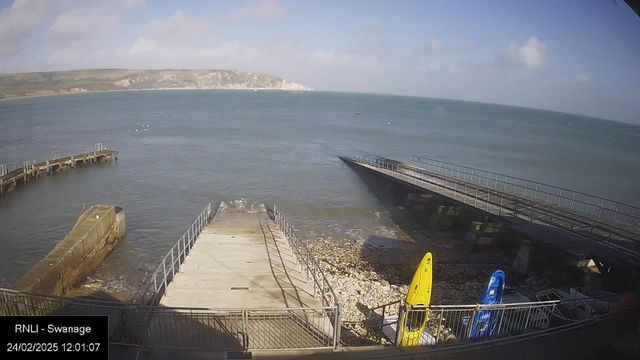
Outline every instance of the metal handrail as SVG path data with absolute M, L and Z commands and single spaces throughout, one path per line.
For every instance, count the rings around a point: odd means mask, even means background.
M 640 254 L 637 250 L 637 241 L 630 237 L 637 235 L 624 229 L 616 228 L 615 233 L 597 226 L 592 222 L 587 222 L 554 213 L 539 210 L 524 202 L 520 198 L 486 188 L 482 188 L 473 184 L 456 180 L 430 173 L 419 172 L 422 168 L 409 166 L 382 158 L 363 155 L 356 155 L 356 161 L 360 161 L 379 168 L 385 169 L 415 180 L 419 180 L 444 189 L 444 195 L 448 190 L 454 200 L 461 200 L 455 197 L 461 197 L 464 204 L 470 204 L 488 212 L 503 216 L 503 207 L 511 212 L 504 212 L 504 215 L 508 215 L 531 221 L 535 220 L 545 224 L 563 229 L 604 245 L 627 253 L 637 259 Z M 634 251 L 609 242 L 614 234 L 620 239 L 629 241 Z M 604 233 L 603 237 L 606 241 L 586 235 L 593 234 L 594 230 Z M 435 183 L 425 179 L 423 175 L 444 181 L 444 184 Z M 405 169 L 420 174 L 420 177 L 409 175 L 398 170 Z M 464 186 L 464 192 L 459 192 L 458 185 Z M 466 190 L 475 190 L 475 196 Z M 485 203 L 485 206 L 479 205 L 478 200 Z M 591 229 L 586 233 L 580 230 Z M 495 202 L 490 196 L 498 198 Z M 571 223 L 570 227 L 563 223 Z M 495 209 L 490 208 L 490 203 Z M 450 188 L 449 184 L 455 186 Z M 478 196 L 479 192 L 482 197 Z
M 533 207 L 540 204 L 531 204 L 520 198 L 518 194 L 509 197 L 510 194 L 499 191 L 493 191 L 489 188 L 480 187 L 464 182 L 457 182 L 445 177 L 429 173 L 426 175 L 442 180 L 449 181 L 453 184 L 457 184 L 468 185 L 469 189 L 474 189 L 478 192 L 484 192 L 488 195 L 500 196 L 522 206 L 520 207 L 537 213 L 542 211 L 541 210 L 536 211 Z M 416 172 L 416 170 L 428 170 L 426 169 L 388 160 L 383 158 L 375 158 L 374 162 L 368 162 L 372 165 L 394 171 L 402 175 L 408 176 L 407 174 L 397 171 L 400 168 Z M 558 218 L 567 218 L 571 222 L 576 222 L 580 223 L 586 227 L 590 227 L 592 230 L 596 228 L 593 224 L 600 224 L 606 227 L 608 224 L 600 222 L 595 222 L 589 218 L 588 222 L 581 219 L 577 219 L 570 217 L 571 213 L 565 212 L 555 212 L 553 215 L 563 214 L 567 216 L 555 216 Z M 608 232 L 614 234 L 621 236 L 623 239 L 632 240 L 630 237 L 638 235 L 625 229 L 616 227 L 614 232 Z M 411 176 L 412 178 L 426 181 L 422 178 Z M 485 202 L 489 200 L 479 198 L 477 199 Z M 455 188 L 453 189 L 446 187 L 452 191 L 459 191 Z M 619 235 L 619 232 L 624 233 L 628 235 Z M 383 166 L 377 166 L 380 162 Z M 443 187 L 442 185 L 436 184 L 435 185 Z M 364 156 L 366 159 L 371 157 Z M 494 205 L 498 204 L 489 202 Z M 424 173 L 420 172 L 421 176 Z M 386 167 L 384 165 L 391 165 Z M 544 214 L 545 210 L 541 212 Z
M 175 275 L 179 270 L 181 265 L 185 260 L 200 233 L 211 220 L 217 211 L 216 208 L 212 213 L 212 207 L 210 202 L 202 211 L 163 259 L 148 281 L 144 291 L 140 297 L 140 303 L 148 305 L 156 305 L 162 295 L 166 294 L 168 285 L 173 279 Z M 167 265 L 168 260 L 171 262 Z
M 255 317 L 258 322 L 281 315 L 289 317 L 293 316 L 306 323 L 305 328 L 323 332 L 324 325 L 329 324 L 320 318 L 313 320 L 306 319 L 306 315 L 316 313 L 323 315 L 338 314 L 338 306 L 282 308 L 278 309 L 243 308 L 229 308 L 225 309 L 213 308 L 148 306 L 138 303 L 125 303 L 105 300 L 70 298 L 58 296 L 36 294 L 14 290 L 0 288 L 0 315 L 46 315 L 66 305 L 82 306 L 95 312 L 95 308 L 109 308 L 127 310 L 133 310 L 128 315 L 139 315 L 125 320 L 126 327 L 119 330 L 124 334 L 135 334 L 141 336 L 133 338 L 123 338 L 124 343 L 134 343 L 149 346 L 148 330 L 152 320 L 162 323 L 162 319 L 153 320 L 154 316 L 163 313 L 182 319 L 191 318 L 202 320 L 202 316 L 217 316 L 238 315 L 242 318 L 244 335 L 250 335 L 255 329 L 247 325 Z M 496 315 L 496 331 L 492 336 L 518 337 L 521 330 L 527 330 L 551 327 L 550 316 L 560 317 L 553 311 L 562 306 L 569 309 L 576 309 L 578 305 L 586 305 L 579 318 L 573 318 L 574 323 L 586 319 L 603 317 L 615 310 L 615 305 L 623 294 L 617 294 L 603 297 L 581 298 L 535 302 L 489 305 L 432 305 L 425 307 L 416 306 L 409 308 L 400 304 L 399 319 L 404 314 L 408 322 L 414 314 L 426 311 L 432 330 L 436 324 L 439 330 L 442 326 L 454 328 L 448 331 L 457 335 L 456 342 L 468 338 L 468 326 L 473 323 L 474 316 L 481 311 L 493 311 Z M 335 347 L 338 331 L 331 334 L 324 333 L 328 338 L 335 336 L 330 340 L 323 340 L 323 347 Z M 179 329 L 159 326 L 163 335 L 176 335 Z M 445 342 L 450 343 L 437 330 L 433 334 L 436 343 Z M 372 310 L 400 303 L 400 300 L 377 307 Z M 118 312 L 114 315 L 118 321 L 122 321 L 122 313 Z M 513 327 L 518 329 L 514 334 Z M 168 317 L 167 322 L 173 321 Z
M 49 160 L 39 162 L 35 161 L 23 161 L 21 174 L 25 172 L 33 171 L 37 167 L 41 167 L 49 164 L 50 163 L 57 163 L 66 161 L 74 158 L 74 155 L 63 157 L 59 156 L 59 151 L 51 151 Z M 89 148 L 85 148 L 82 154 L 79 155 L 92 157 L 96 157 L 102 154 L 108 154 L 116 150 L 110 150 L 106 148 L 103 143 L 96 143 L 93 150 Z M 6 165 L 0 165 L 0 177 L 6 176 L 17 169 L 16 165 L 13 166 L 13 170 L 9 171 Z
M 564 214 L 564 217 L 569 219 L 572 222 L 579 222 L 586 226 L 590 226 L 593 230 L 595 224 L 599 224 L 606 227 L 612 225 L 596 220 L 588 219 L 588 222 L 582 219 L 578 219 L 571 217 L 571 213 L 565 211 L 563 212 L 558 212 L 552 213 L 555 215 Z M 638 235 L 624 228 L 614 227 L 615 231 L 611 232 L 610 230 L 609 234 L 615 233 L 617 235 L 621 236 L 625 239 L 639 241 Z M 528 211 L 531 206 L 536 206 L 539 204 L 534 204 L 532 205 L 518 197 L 510 197 L 510 199 L 514 199 L 520 204 L 524 204 L 525 206 L 529 206 Z M 498 193 L 509 195 L 509 193 L 505 193 L 498 189 Z M 417 167 L 418 169 L 429 170 L 423 168 Z M 514 195 L 518 196 L 521 194 L 514 193 Z M 484 191 L 487 189 L 478 188 Z M 496 194 L 492 190 L 491 194 Z M 621 235 L 620 233 L 623 233 L 627 235 Z M 485 184 L 479 183 L 483 186 Z M 636 237 L 635 240 L 631 238 Z M 584 212 L 588 214 L 590 213 Z
M 314 286 L 314 295 L 318 292 L 320 293 L 324 303 L 329 304 L 330 300 L 325 297 L 331 293 L 333 305 L 338 304 L 338 299 L 335 293 L 321 268 L 312 254 L 306 245 L 299 237 L 295 229 L 282 213 L 278 207 L 274 204 L 274 214 L 277 225 L 281 229 L 290 245 L 294 250 L 299 261 L 303 266 L 306 271 L 307 275 L 311 274 Z M 317 278 L 319 274 L 320 279 Z
M 465 166 L 423 157 L 411 156 L 410 160 L 417 163 L 427 165 L 429 170 L 437 171 L 447 174 L 447 170 L 451 176 L 461 177 L 466 180 L 477 181 L 473 179 L 478 178 L 477 182 L 498 189 L 498 183 L 506 192 L 507 184 L 511 186 L 515 194 L 519 192 L 515 189 L 522 189 L 522 195 L 531 197 L 533 193 L 533 198 L 538 199 L 538 194 L 544 195 L 544 200 L 549 202 L 549 196 L 558 198 L 558 206 L 563 206 L 561 199 L 565 199 L 568 208 L 622 224 L 629 225 L 640 224 L 640 212 L 640 208 L 620 202 L 584 193 L 539 182 Z M 613 218 L 609 219 L 604 217 L 607 212 L 613 212 Z M 588 200 L 596 200 L 597 205 Z M 580 203 L 584 206 L 574 206 Z M 595 213 L 586 210 L 593 209 Z M 628 217 L 628 221 L 621 220 Z M 613 208 L 604 205 L 610 204 Z
M 614 294 L 609 296 L 589 298 L 575 298 L 556 300 L 519 303 L 460 305 L 441 305 L 411 306 L 401 303 L 398 309 L 398 319 L 405 319 L 401 322 L 397 321 L 391 323 L 400 323 L 403 328 L 399 333 L 403 333 L 426 317 L 427 325 L 431 332 L 431 337 L 428 341 L 427 345 L 435 345 L 441 343 L 451 343 L 449 336 L 454 335 L 453 342 L 459 342 L 474 338 L 474 341 L 513 336 L 522 333 L 549 328 L 558 319 L 568 323 L 573 323 L 597 317 L 612 312 L 623 294 Z M 482 330 L 487 321 L 494 325 L 490 330 Z M 397 337 L 395 342 L 396 346 L 402 346 L 403 337 Z M 572 317 L 563 316 L 563 311 L 569 311 Z
M 488 340 L 480 342 L 463 342 L 454 345 L 437 348 L 431 348 L 419 351 L 398 354 L 396 353 L 365 357 L 366 360 L 383 359 L 446 359 L 473 358 L 475 354 L 471 351 L 478 350 L 481 355 L 483 349 L 491 348 L 500 352 L 500 345 L 515 344 L 522 349 L 523 355 L 530 351 L 530 355 L 540 355 L 539 347 L 534 346 L 526 347 L 525 341 L 532 339 L 547 339 L 552 340 L 552 336 L 573 331 L 580 331 L 575 335 L 584 341 L 602 340 L 600 337 L 589 336 L 585 337 L 583 330 L 579 330 L 598 323 L 610 321 L 617 319 L 621 322 L 630 316 L 634 317 L 640 309 L 640 304 L 637 303 L 632 305 L 618 310 L 614 310 L 605 314 L 581 321 L 520 334 Z M 604 327 L 602 333 L 608 333 Z M 532 356 L 536 358 L 539 356 Z
M 277 206 L 274 203 L 274 217 L 277 225 L 283 233 L 289 244 L 296 254 L 297 259 L 304 269 L 308 280 L 310 273 L 313 280 L 313 296 L 319 293 L 321 296 L 322 306 L 334 306 L 336 310 L 336 314 L 333 325 L 334 346 L 337 349 L 340 345 L 341 323 L 341 306 L 340 302 L 327 278 L 313 255 L 305 243 L 300 238 L 295 228 L 287 219 Z M 331 298 L 327 297 L 331 294 Z
M 243 350 L 260 349 L 283 348 L 283 341 L 289 349 L 300 348 L 335 348 L 339 343 L 334 337 L 337 331 L 329 332 L 329 327 L 338 310 L 336 306 L 324 307 L 299 307 L 270 309 L 266 308 L 212 308 L 147 306 L 138 302 L 132 303 L 105 300 L 72 298 L 57 296 L 36 294 L 14 290 L 0 288 L 0 316 L 37 316 L 59 314 L 82 314 L 105 315 L 110 318 L 109 344 L 142 345 L 144 349 L 163 346 L 157 344 L 158 339 L 181 341 L 168 348 L 184 348 L 192 344 L 198 344 L 195 348 L 211 348 L 217 337 L 199 337 L 194 341 L 188 339 L 188 326 L 175 326 L 176 321 L 183 324 L 193 321 L 206 329 L 214 329 L 230 317 L 236 317 L 232 321 L 241 320 L 241 332 L 230 328 L 228 334 L 232 336 L 241 334 L 244 340 L 242 344 Z M 272 331 L 284 326 L 280 319 L 292 320 L 296 322 L 296 328 L 283 328 L 291 338 L 291 342 L 281 338 L 281 332 Z M 313 335 L 300 342 L 296 332 Z M 269 330 L 273 337 L 264 331 Z M 104 309 L 115 310 L 108 312 Z M 270 320 L 276 321 L 270 324 Z M 153 337 L 154 332 L 157 338 Z

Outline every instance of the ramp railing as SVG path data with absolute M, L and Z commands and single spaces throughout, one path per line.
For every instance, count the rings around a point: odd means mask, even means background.
M 640 226 L 640 208 L 616 201 L 539 182 L 465 166 L 417 156 L 410 156 L 411 162 L 430 171 L 436 171 L 446 175 L 453 176 L 507 192 L 551 203 L 595 216 L 599 218 L 612 221 L 623 225 Z
M 314 288 L 314 296 L 320 296 L 323 306 L 327 307 L 331 307 L 336 310 L 330 314 L 333 321 L 333 333 L 334 349 L 339 347 L 341 324 L 341 307 L 339 300 L 325 275 L 317 261 L 307 246 L 300 238 L 295 228 L 287 219 L 277 206 L 274 203 L 274 215 L 276 223 L 285 236 L 289 244 L 294 251 L 298 261 L 302 266 L 306 274 L 307 280 L 312 280 Z
M 164 257 L 148 281 L 146 286 L 139 300 L 141 304 L 148 305 L 157 305 L 163 295 L 166 294 L 168 286 L 179 271 L 180 267 L 190 252 L 196 240 L 207 224 L 211 221 L 217 210 L 213 210 L 210 202 L 201 212 L 186 231 Z
M 70 298 L 36 294 L 0 288 L 0 316 L 87 315 L 109 316 L 109 344 L 141 345 L 146 348 L 201 349 L 232 350 L 335 348 L 336 332 L 328 335 L 327 330 L 336 328 L 335 319 L 339 318 L 338 306 L 305 308 L 245 309 L 175 308 L 90 299 Z M 404 333 L 420 328 L 424 321 L 427 330 L 419 334 L 422 339 L 417 345 L 449 345 L 454 346 L 474 343 L 480 345 L 502 339 L 520 341 L 545 335 L 549 331 L 587 326 L 585 322 L 606 318 L 622 309 L 635 309 L 635 317 L 629 314 L 619 320 L 615 329 L 619 330 L 630 324 L 635 332 L 638 326 L 638 303 L 628 302 L 629 294 L 605 297 L 511 304 L 487 305 L 434 305 L 426 307 L 398 307 L 401 329 L 395 338 L 395 345 L 403 346 Z M 377 312 L 393 312 L 386 305 L 373 310 Z M 398 325 L 398 320 L 386 323 L 381 321 L 380 327 Z M 602 340 L 594 337 L 582 339 L 587 343 Z
M 456 179 L 407 164 L 383 158 L 364 155 L 358 155 L 354 160 L 378 168 L 383 172 L 396 173 L 397 177 L 412 184 L 443 195 L 491 214 L 523 219 L 538 224 L 562 229 L 573 233 L 589 240 L 589 248 L 595 243 L 614 249 L 628 257 L 629 261 L 637 264 L 640 257 L 640 243 L 637 239 L 638 235 L 624 228 L 618 228 L 604 227 L 596 221 L 576 217 L 564 212 L 559 208 L 549 211 L 514 195 L 470 183 L 465 181 Z

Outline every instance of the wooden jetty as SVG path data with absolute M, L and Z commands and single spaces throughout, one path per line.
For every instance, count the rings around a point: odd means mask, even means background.
M 21 186 L 24 186 L 40 177 L 60 171 L 64 171 L 72 169 L 77 166 L 81 166 L 93 164 L 104 161 L 108 161 L 114 158 L 117 160 L 118 151 L 114 149 L 106 149 L 101 143 L 97 143 L 92 151 L 86 151 L 80 154 L 61 158 L 57 155 L 57 152 L 52 152 L 52 159 L 40 162 L 34 161 L 25 161 L 22 166 L 9 171 L 5 165 L 0 165 L 0 197 L 1 197 Z

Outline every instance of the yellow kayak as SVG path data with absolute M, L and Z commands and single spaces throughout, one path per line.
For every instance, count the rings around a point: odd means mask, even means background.
M 432 286 L 432 255 L 429 251 L 424 256 L 415 273 L 409 288 L 405 301 L 408 310 L 412 310 L 416 306 L 422 307 L 430 304 Z M 404 334 L 402 334 L 402 344 L 405 346 L 414 346 L 418 345 L 420 339 L 427 321 L 427 310 L 420 311 L 419 308 L 404 314 L 401 322 L 400 331 L 404 330 Z

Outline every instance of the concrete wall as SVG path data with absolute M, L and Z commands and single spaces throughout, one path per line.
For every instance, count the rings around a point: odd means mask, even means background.
M 101 204 L 92 207 L 82 214 L 76 224 L 64 239 L 41 261 L 33 267 L 13 285 L 13 289 L 36 293 L 58 295 L 62 295 L 87 276 L 98 266 L 116 245 L 119 239 L 123 237 L 126 231 L 125 213 L 123 209 L 114 205 L 105 205 Z

